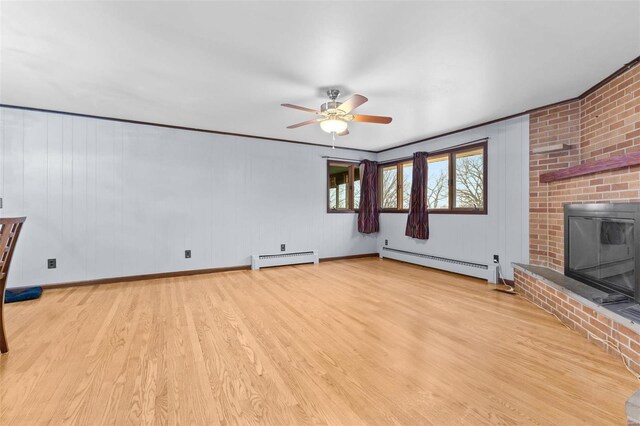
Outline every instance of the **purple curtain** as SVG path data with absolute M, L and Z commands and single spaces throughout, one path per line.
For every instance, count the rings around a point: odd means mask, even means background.
M 360 190 L 360 200 L 358 218 L 358 231 L 361 233 L 375 233 L 379 231 L 378 185 L 378 171 L 377 162 L 364 159 L 360 166 L 361 187 Z
M 428 204 L 427 193 L 428 166 L 427 163 L 428 152 L 416 152 L 413 156 L 413 170 L 410 203 L 405 235 L 413 238 L 425 240 L 429 238 Z

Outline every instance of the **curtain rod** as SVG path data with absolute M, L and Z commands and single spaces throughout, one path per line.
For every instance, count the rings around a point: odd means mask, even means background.
M 323 159 L 336 160 L 348 162 L 359 163 L 360 163 L 364 160 L 358 160 L 346 158 L 336 157 L 326 156 L 322 156 Z
M 488 141 L 490 137 L 482 138 L 447 147 L 439 150 L 433 151 L 427 151 L 429 155 L 435 154 L 443 152 L 449 151 L 456 148 Z M 379 164 L 386 164 L 411 159 L 413 158 L 412 154 L 411 156 L 405 156 L 407 157 L 396 158 L 379 162 Z
M 484 142 L 489 140 L 489 137 L 485 137 L 451 146 L 438 150 L 434 151 L 428 151 L 429 155 L 449 151 L 453 149 L 465 146 L 479 143 Z M 324 159 L 335 160 L 357 163 L 360 163 L 364 160 L 359 160 L 346 158 L 326 156 L 326 155 L 321 157 Z M 378 163 L 383 164 L 391 163 L 403 160 L 407 160 L 413 158 L 412 156 L 407 156 L 405 157 L 395 158 Z

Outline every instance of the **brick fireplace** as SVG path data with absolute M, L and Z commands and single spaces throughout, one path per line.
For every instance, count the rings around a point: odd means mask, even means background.
M 546 182 L 540 182 L 541 175 L 558 174 L 603 163 L 607 160 L 630 157 L 628 154 L 640 152 L 640 65 L 636 62 L 579 98 L 531 112 L 530 120 L 530 264 L 516 267 L 515 281 L 516 291 L 529 300 L 558 317 L 561 321 L 610 352 L 622 352 L 628 366 L 640 375 L 640 327 L 636 322 L 621 318 L 583 297 L 564 288 L 564 205 L 580 203 L 615 203 L 640 202 L 640 164 L 615 168 L 563 179 Z
M 537 111 L 530 115 L 530 150 L 558 144 L 568 144 L 571 149 L 547 154 L 530 154 L 530 260 L 532 264 L 546 266 L 561 273 L 564 269 L 563 216 L 563 205 L 571 203 L 640 202 L 640 166 L 628 167 L 547 183 L 539 183 L 540 175 L 549 172 L 622 154 L 640 151 L 640 66 L 636 65 L 583 98 Z

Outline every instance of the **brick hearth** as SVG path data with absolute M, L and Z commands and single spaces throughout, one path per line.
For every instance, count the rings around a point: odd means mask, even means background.
M 516 292 L 527 299 L 555 316 L 566 325 L 617 357 L 623 356 L 626 364 L 631 370 L 640 376 L 640 326 L 602 307 L 547 278 L 557 276 L 558 283 L 569 279 L 547 268 L 514 264 L 514 280 Z

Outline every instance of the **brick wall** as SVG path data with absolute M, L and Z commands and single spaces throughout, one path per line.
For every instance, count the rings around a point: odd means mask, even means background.
M 605 158 L 636 150 L 640 144 L 640 67 L 636 66 L 603 86 L 587 96 L 581 101 L 580 116 L 580 154 L 583 161 Z
M 563 205 L 570 203 L 640 202 L 640 166 L 631 167 L 549 183 L 539 183 L 540 174 L 595 160 L 640 150 L 640 66 L 634 66 L 582 99 L 536 111 L 530 115 L 530 149 L 562 143 L 571 145 L 571 150 L 546 154 L 530 154 L 530 263 L 547 267 L 562 272 L 564 267 L 563 220 Z
M 545 266 L 551 267 L 551 259 L 558 255 L 557 250 L 550 251 L 550 244 L 557 245 L 558 241 L 550 236 L 556 236 L 562 232 L 562 224 L 557 224 L 556 215 L 549 215 L 559 208 L 549 204 L 548 184 L 540 183 L 538 178 L 541 174 L 579 164 L 580 126 L 580 101 L 575 101 L 536 112 L 530 115 L 530 149 L 563 143 L 570 145 L 572 149 L 555 153 L 543 154 L 534 154 L 530 151 L 530 263 Z M 568 192 L 567 188 L 557 188 L 562 191 Z
M 558 318 L 571 329 L 576 331 L 597 345 L 618 357 L 622 356 L 626 364 L 631 370 L 640 375 L 640 336 L 632 330 L 622 325 L 612 321 L 608 318 L 551 286 L 525 272 L 515 269 L 514 274 L 514 279 L 516 290 L 519 294 Z

